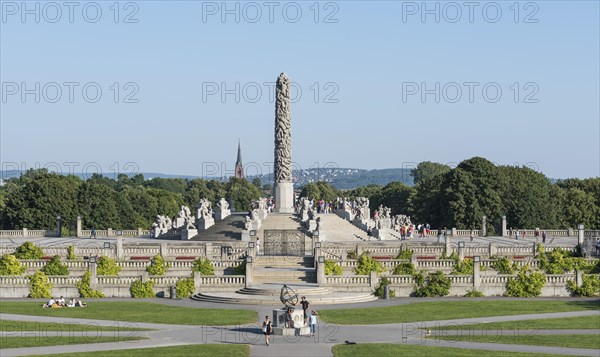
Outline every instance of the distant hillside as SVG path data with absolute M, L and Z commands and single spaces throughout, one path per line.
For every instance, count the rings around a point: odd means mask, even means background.
M 303 186 L 310 182 L 323 181 L 329 182 L 338 189 L 350 189 L 371 184 L 385 185 L 393 181 L 399 181 L 413 186 L 413 179 L 410 173 L 411 169 L 394 168 L 388 169 L 370 170 L 347 168 L 314 168 L 316 169 L 298 170 L 294 170 L 293 174 L 296 187 Z M 267 175 L 258 175 L 262 183 L 273 183 L 273 174 Z M 249 177 L 250 180 L 255 177 Z
M 413 180 L 409 169 L 396 168 L 375 170 L 370 170 L 347 168 L 314 168 L 316 169 L 294 170 L 293 174 L 296 187 L 300 187 L 310 182 L 323 181 L 329 182 L 338 189 L 350 189 L 371 184 L 384 185 L 393 181 L 400 181 L 409 185 L 413 186 Z M 179 178 L 190 179 L 201 178 L 198 176 L 155 173 L 142 173 L 145 179 L 157 178 Z M 249 181 L 257 177 L 261 180 L 262 184 L 273 183 L 273 174 L 247 177 Z M 14 172 L 16 171 L 4 172 L 0 171 L 0 174 L 5 180 L 12 177 L 17 177 L 23 172 Z M 74 174 L 82 179 L 86 179 L 91 175 L 80 173 Z M 204 177 L 205 179 L 228 180 L 228 178 L 212 177 Z M 105 176 L 110 178 L 115 179 L 114 174 L 105 174 Z

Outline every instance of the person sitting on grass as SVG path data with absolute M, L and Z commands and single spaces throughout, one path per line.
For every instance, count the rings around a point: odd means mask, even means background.
M 77 307 L 86 307 L 89 306 L 85 303 L 81 303 L 83 302 L 80 300 L 78 300 L 75 305 Z
M 62 307 L 66 305 L 66 304 L 65 300 L 63 296 L 60 296 L 60 297 L 56 302 L 58 305 Z
M 45 304 L 41 307 L 45 308 L 48 308 L 53 306 L 56 302 L 53 296 L 48 302 L 48 303 Z
M 70 298 L 69 303 L 65 306 L 70 307 L 75 307 L 75 302 L 73 298 Z

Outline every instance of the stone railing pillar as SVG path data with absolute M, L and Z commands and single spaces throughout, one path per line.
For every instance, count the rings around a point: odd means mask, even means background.
M 28 235 L 28 230 L 27 228 L 23 228 L 22 231 L 22 235 L 23 237 L 27 237 Z
M 77 217 L 76 226 L 76 236 L 79 238 L 83 237 L 82 236 L 82 218 L 79 214 Z
M 477 290 L 480 286 L 480 257 L 476 256 L 478 257 L 474 257 L 473 268 L 473 287 Z
M 503 216 L 502 217 L 502 230 L 501 235 L 502 237 L 506 237 L 507 235 L 507 220 L 505 215 Z
M 583 272 L 579 270 L 576 270 L 575 273 L 576 281 L 576 285 L 577 287 L 581 287 L 583 282 Z
M 123 241 L 122 237 L 120 236 L 117 237 L 116 250 L 116 255 L 119 260 L 121 260 L 124 258 Z
M 318 258 L 319 257 L 321 256 L 322 249 L 319 242 L 314 242 L 319 244 L 315 244 L 314 251 L 314 256 L 313 254 L 314 260 L 314 267 L 317 268 Z M 343 260 L 343 257 L 342 258 Z
M 379 283 L 379 279 L 377 273 L 373 271 L 371 271 L 370 274 L 370 288 L 374 290 Z
M 324 262 L 325 260 L 323 256 L 317 256 L 319 257 L 315 257 L 316 261 L 316 268 L 317 282 L 318 286 L 324 286 L 326 282 L 325 275 L 325 269 Z
M 484 215 L 482 219 L 482 223 L 481 234 L 482 237 L 486 237 L 487 235 L 487 217 Z
M 55 236 L 59 237 L 62 237 L 62 220 L 61 216 L 57 216 L 56 219 L 57 235 Z
M 488 250 L 488 255 L 489 257 L 496 256 L 497 254 L 497 248 L 496 244 L 492 243 L 489 243 Z
M 201 277 L 200 272 L 196 271 L 193 272 L 194 284 L 194 291 L 195 293 L 200 291 L 201 287 Z
M 149 273 L 147 271 L 143 271 L 140 277 L 142 282 L 145 283 L 148 281 L 149 281 Z
M 462 242 L 459 242 L 458 251 L 459 260 L 462 261 L 464 260 L 464 253 L 465 249 Z
M 446 234 L 445 239 L 445 257 L 449 257 L 452 253 L 451 242 L 451 236 L 447 236 Z
M 90 278 L 90 287 L 93 288 L 97 285 L 98 280 L 97 279 L 97 264 L 94 260 L 94 262 L 89 262 Z
M 532 244 L 532 254 L 534 258 L 536 258 L 538 254 L 537 255 L 538 251 L 537 248 L 537 244 L 538 243 L 534 242 Z
M 584 232 L 585 234 L 584 226 L 583 224 L 579 224 L 578 227 L 578 243 L 580 246 L 581 247 L 583 245 L 584 241 Z
M 254 258 L 250 256 L 249 255 L 246 259 L 245 281 L 245 287 L 247 288 L 251 286 L 253 282 L 254 259 Z
M 138 228 L 137 231 L 137 235 L 138 237 L 142 237 L 143 235 L 143 230 L 142 228 Z
M 113 229 L 111 228 L 107 228 L 107 237 L 112 237 L 113 235 Z
M 159 254 L 164 258 L 168 256 L 168 247 L 166 242 L 161 242 L 160 245 Z

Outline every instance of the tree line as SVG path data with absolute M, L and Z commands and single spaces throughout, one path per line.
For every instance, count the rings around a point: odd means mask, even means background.
M 576 228 L 581 222 L 589 229 L 600 229 L 600 178 L 558 180 L 553 182 L 541 173 L 526 167 L 498 166 L 479 156 L 464 161 L 454 168 L 438 163 L 424 162 L 419 164 L 412 172 L 415 185 L 409 186 L 401 182 L 391 182 L 385 186 L 369 185 L 342 192 L 326 182 L 310 183 L 301 188 L 300 196 L 332 202 L 338 197 L 369 197 L 372 212 L 382 204 L 391 208 L 393 214 L 409 214 L 414 222 L 429 223 L 435 228 L 444 226 L 462 229 L 480 229 L 483 215 L 488 218 L 488 229 L 491 234 L 500 230 L 501 216 L 506 215 L 509 227 L 522 228 Z M 243 179 L 231 178 L 228 182 L 201 179 L 159 178 L 146 179 L 140 174 L 131 177 L 121 174 L 115 179 L 96 174 L 85 180 L 75 176 L 66 176 L 50 173 L 44 169 L 28 171 L 19 178 L 11 178 L 0 189 L 0 222 L 2 229 L 54 229 L 58 214 L 69 229 L 74 229 L 77 214 L 83 217 L 85 227 L 132 229 L 150 226 L 158 213 L 174 217 L 182 204 L 194 209 L 201 198 L 207 198 L 214 204 L 222 197 L 227 198 L 239 212 L 248 210 L 251 201 L 262 196 L 260 179 L 249 182 Z
M 214 180 L 192 179 L 194 180 L 154 178 L 147 180 L 140 174 L 130 177 L 121 173 L 115 180 L 96 173 L 86 180 L 72 175 L 66 176 L 50 173 L 46 169 L 28 170 L 18 178 L 11 178 L 0 189 L 0 221 L 2 229 L 56 229 L 56 216 L 61 216 L 64 225 L 67 229 L 74 230 L 78 214 L 82 216 L 85 227 L 129 229 L 145 228 L 150 226 L 157 214 L 163 214 L 173 217 L 178 213 L 182 204 L 194 209 L 201 198 L 207 198 L 214 204 L 224 197 L 234 204 L 235 209 L 239 211 L 248 210 L 251 201 L 261 196 L 260 181 L 251 183 L 242 179 L 231 178 L 228 182 Z
M 409 186 L 401 182 L 391 182 L 385 186 L 369 185 L 342 192 L 325 182 L 310 183 L 304 187 L 301 196 L 334 201 L 337 196 L 356 197 L 361 196 L 370 198 L 370 211 L 377 209 L 381 204 L 391 208 L 393 214 L 409 214 L 414 222 L 429 223 L 434 227 L 455 227 L 459 229 L 480 229 L 483 215 L 487 217 L 488 231 L 492 234 L 500 231 L 502 216 L 506 215 L 509 227 L 522 228 L 576 228 L 581 222 L 588 229 L 600 229 L 600 178 L 576 179 L 569 179 L 553 182 L 544 175 L 527 167 L 500 166 L 478 156 L 461 162 L 456 168 L 434 162 L 422 162 L 411 172 L 415 185 Z

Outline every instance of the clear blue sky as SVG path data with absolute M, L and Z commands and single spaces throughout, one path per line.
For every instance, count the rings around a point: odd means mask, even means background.
M 226 170 L 233 171 L 239 137 L 245 163 L 254 162 L 267 172 L 273 159 L 274 106 L 269 84 L 284 70 L 303 92 L 293 106 L 293 161 L 302 168 L 329 165 L 367 169 L 411 166 L 425 160 L 452 164 L 474 156 L 483 156 L 499 164 L 526 164 L 553 178 L 600 176 L 599 1 L 553 1 L 523 2 L 475 2 L 472 19 L 465 3 L 427 2 L 429 11 L 439 5 L 439 23 L 433 13 L 424 16 L 422 2 L 368 1 L 315 2 L 228 2 L 226 6 L 234 11 L 223 18 L 222 2 L 180 1 L 150 1 L 120 2 L 118 15 L 112 1 L 96 1 L 103 14 L 97 17 L 95 4 L 76 2 L 71 20 L 68 7 L 59 4 L 62 11 L 44 2 L 27 1 L 28 15 L 20 2 L 2 1 L 0 74 L 2 83 L 0 160 L 6 170 L 18 163 L 26 168 L 57 162 L 66 172 L 73 161 L 93 172 L 97 166 L 105 173 L 132 171 L 124 165 L 134 161 L 138 171 L 196 175 L 208 174 L 213 161 Z M 86 102 L 94 99 L 96 85 L 103 91 L 97 103 Z M 134 90 L 137 103 L 122 103 Z M 40 104 L 35 102 L 35 82 L 39 83 Z M 435 83 L 439 83 L 439 103 L 435 103 Z M 433 90 L 422 101 L 421 89 Z M 497 102 L 493 102 L 498 87 L 503 91 Z M 121 87 L 115 103 L 115 81 Z M 82 96 L 82 87 L 88 84 L 88 97 Z M 74 89 L 73 104 L 69 100 L 69 87 Z M 63 95 L 56 100 L 57 85 Z M 472 104 L 469 99 L 469 88 L 473 88 Z M 240 85 L 236 104 L 236 81 Z M 27 88 L 33 93 L 20 97 Z M 221 91 L 232 90 L 221 99 Z

